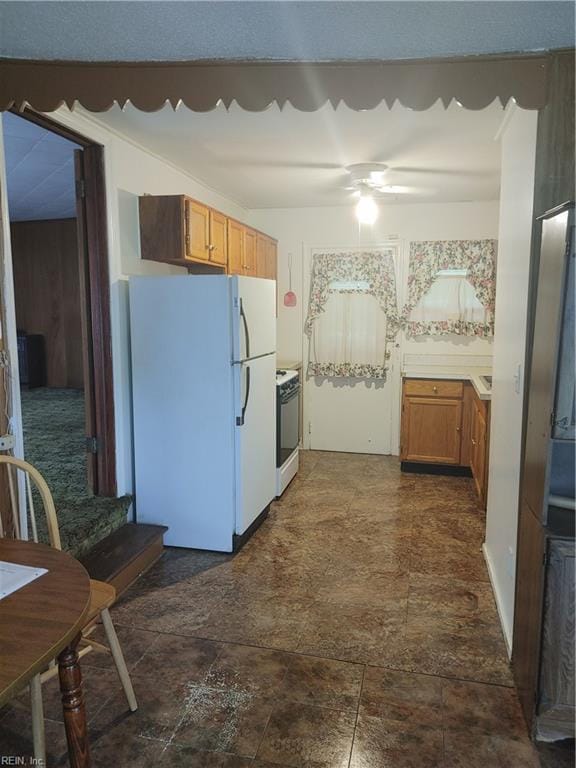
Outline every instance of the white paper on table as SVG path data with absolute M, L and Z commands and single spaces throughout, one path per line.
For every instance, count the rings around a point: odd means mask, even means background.
M 27 566 L 4 561 L 0 561 L 0 600 L 9 595 L 38 578 L 47 572 L 47 569 L 43 568 Z

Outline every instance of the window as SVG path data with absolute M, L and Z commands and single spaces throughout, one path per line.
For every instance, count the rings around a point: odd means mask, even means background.
M 427 241 L 411 243 L 408 284 L 408 298 L 403 313 L 403 322 L 408 336 L 457 334 L 461 335 L 487 337 L 492 336 L 495 298 L 495 259 L 496 245 L 494 240 L 465 241 Z
M 487 311 L 480 302 L 472 285 L 467 278 L 467 269 L 446 269 L 437 272 L 436 279 L 429 290 L 420 300 L 411 312 L 409 318 L 410 323 L 441 323 L 445 321 L 454 324 L 461 324 L 477 323 L 484 324 L 488 322 Z

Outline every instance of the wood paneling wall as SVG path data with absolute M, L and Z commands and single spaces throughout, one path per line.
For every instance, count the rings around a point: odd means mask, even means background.
M 542 510 L 532 510 L 527 502 L 524 478 L 525 464 L 521 481 L 519 523 L 517 551 L 516 591 L 512 662 L 516 685 L 527 722 L 531 727 L 535 712 L 539 673 L 545 572 L 543 558 L 546 534 L 541 519 Z M 574 50 L 552 54 L 549 73 L 550 83 L 548 105 L 539 113 L 537 134 L 534 201 L 534 219 L 550 209 L 575 198 L 575 124 L 574 120 L 575 104 Z M 530 292 L 525 370 L 531 371 L 534 334 L 534 324 L 541 240 L 541 223 L 535 220 L 532 233 Z M 530 393 L 530 381 L 527 375 L 527 387 L 525 394 L 523 463 L 526 455 L 526 423 Z M 541 456 L 542 463 L 547 457 Z
M 18 329 L 31 334 L 42 334 L 45 338 L 47 369 L 47 386 L 81 388 L 83 384 L 82 343 L 78 249 L 75 219 L 16 222 L 11 225 L 11 236 L 17 324 Z

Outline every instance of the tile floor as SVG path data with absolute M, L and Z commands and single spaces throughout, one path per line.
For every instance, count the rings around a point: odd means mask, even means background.
M 93 653 L 82 662 L 94 767 L 274 768 L 553 768 L 573 765 L 573 751 L 556 746 L 536 751 L 528 739 L 512 683 L 503 640 L 481 550 L 484 523 L 469 479 L 400 474 L 398 460 L 387 457 L 305 452 L 300 473 L 251 541 L 236 557 L 172 549 L 126 593 L 113 612 L 140 704 L 138 713 L 130 715 L 109 658 Z M 26 696 L 0 714 L 0 754 L 28 754 L 31 748 Z M 65 744 L 56 684 L 45 686 L 45 709 L 51 765 L 65 764 Z

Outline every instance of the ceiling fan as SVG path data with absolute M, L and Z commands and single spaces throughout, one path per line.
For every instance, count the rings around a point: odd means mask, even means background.
M 391 169 L 385 163 L 357 163 L 346 167 L 347 176 L 347 185 L 343 188 L 347 191 L 353 192 L 360 195 L 371 195 L 375 197 L 390 195 L 413 193 L 422 191 L 413 187 L 394 184 L 390 184 L 387 178 L 389 170 L 396 172 L 404 172 L 411 169 L 401 169 L 397 168 Z

